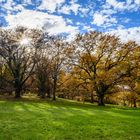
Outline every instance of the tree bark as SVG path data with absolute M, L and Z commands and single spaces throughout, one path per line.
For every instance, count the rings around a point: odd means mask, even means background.
M 53 99 L 51 100 L 56 100 L 55 93 L 55 91 L 53 91 Z
M 17 87 L 15 90 L 15 98 L 21 98 L 21 88 Z
M 45 98 L 46 92 L 45 85 L 43 84 L 42 83 L 40 91 L 41 97 L 41 98 Z
M 45 98 L 45 92 L 41 92 L 41 98 Z
M 104 101 L 104 94 L 98 94 L 98 105 L 101 106 L 105 106 Z
M 123 99 L 123 105 L 126 106 L 126 101 L 127 100 Z
M 137 107 L 136 103 L 136 99 L 133 100 L 134 107 Z
M 93 93 L 91 93 L 91 103 L 93 103 L 94 102 Z
M 51 98 L 51 90 L 50 86 L 48 87 L 47 88 L 47 98 Z
M 51 93 L 49 91 L 47 94 L 47 98 L 51 98 Z
M 54 78 L 53 89 L 53 99 L 51 100 L 56 100 L 56 94 L 55 96 L 56 90 L 56 84 L 57 80 L 55 79 Z

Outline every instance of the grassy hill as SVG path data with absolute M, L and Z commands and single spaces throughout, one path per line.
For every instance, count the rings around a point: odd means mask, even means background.
M 0 140 L 140 140 L 140 109 L 136 109 L 119 107 L 112 106 L 100 107 L 90 104 L 84 104 L 71 101 L 63 100 L 60 99 L 54 102 L 52 101 L 43 101 L 35 100 L 31 101 L 23 100 L 19 101 L 11 100 L 0 100 Z

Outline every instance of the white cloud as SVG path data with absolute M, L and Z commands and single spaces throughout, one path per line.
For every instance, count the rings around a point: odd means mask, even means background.
M 76 16 L 78 13 L 78 11 L 80 7 L 81 6 L 73 1 L 71 3 L 71 9 L 75 14 Z
M 100 12 L 103 14 L 112 15 L 112 14 L 116 14 L 117 12 L 115 10 L 111 9 L 104 9 Z
M 120 2 L 116 0 L 106 0 L 106 4 L 103 6 L 106 8 L 111 8 L 111 5 L 115 10 L 122 11 L 126 10 L 137 11 L 140 7 L 140 0 L 133 0 L 135 1 L 131 0 L 127 0 L 123 2 Z
M 23 3 L 26 4 L 32 4 L 32 0 L 23 0 Z
M 0 3 L 5 2 L 5 0 L 0 0 Z
M 80 7 L 80 5 L 75 2 L 77 1 L 70 1 L 70 5 L 67 4 L 63 6 L 63 7 L 58 10 L 58 12 L 65 14 L 70 14 L 72 11 L 76 16 L 78 13 L 78 11 Z
M 126 8 L 125 5 L 126 7 L 126 3 L 124 2 L 119 2 L 116 0 L 107 0 L 106 2 L 111 6 L 115 8 L 116 9 L 122 9 Z
M 126 29 L 121 29 L 115 30 L 108 32 L 111 34 L 115 34 L 113 35 L 119 36 L 119 37 L 123 42 L 132 41 L 136 41 L 136 43 L 140 44 L 140 27 L 134 27 Z
M 67 5 L 64 6 L 60 9 L 59 10 L 60 13 L 66 14 L 70 14 L 71 12 L 71 7 Z
M 7 0 L 6 2 L 2 4 L 2 7 L 7 10 L 5 11 L 8 13 L 10 13 L 14 11 L 15 12 L 23 10 L 25 8 L 21 5 L 17 5 L 13 0 Z
M 98 26 L 102 26 L 102 28 L 111 27 L 112 25 L 116 25 L 118 22 L 125 23 L 123 24 L 130 22 L 130 19 L 126 18 L 122 18 L 118 17 L 119 12 L 121 12 L 121 13 L 126 11 L 131 12 L 138 11 L 139 8 L 140 10 L 140 0 L 128 0 L 124 1 L 114 0 L 106 0 L 104 4 L 101 8 L 100 11 L 95 11 L 95 13 L 93 17 L 93 24 L 96 24 Z M 117 17 L 119 18 L 116 18 Z
M 100 26 L 105 23 L 107 16 L 104 16 L 98 13 L 95 13 L 93 17 L 93 23 L 97 25 L 98 26 Z
M 102 10 L 99 14 L 99 12 L 96 12 L 93 16 L 93 24 L 97 24 L 95 25 L 99 26 L 103 25 L 105 27 L 110 26 L 117 23 L 117 22 L 116 18 L 111 17 L 110 15 L 102 14 Z
M 88 16 L 89 11 L 92 11 L 88 8 L 86 8 L 80 7 L 79 10 L 81 12 L 80 15 L 81 17 Z
M 140 5 L 140 0 L 135 0 L 135 3 L 139 5 Z
M 16 15 L 10 15 L 10 14 L 6 16 L 6 20 L 9 24 L 9 27 L 12 28 L 18 26 L 22 26 L 30 28 L 35 28 L 42 29 L 42 27 L 45 31 L 50 33 L 51 34 L 55 34 L 66 33 L 72 36 L 74 36 L 77 32 L 78 34 L 78 27 L 73 26 L 69 25 L 68 26 L 65 20 L 64 20 L 62 16 L 58 16 L 41 12 L 37 11 L 29 10 L 22 10 L 22 12 L 20 12 Z
M 18 25 L 25 26 L 29 28 L 36 28 L 43 29 L 52 34 L 55 34 L 64 33 L 68 34 L 70 38 L 75 36 L 76 33 L 79 32 L 79 27 L 81 28 L 81 32 L 84 30 L 91 31 L 89 30 L 94 30 L 90 25 L 86 24 L 88 21 L 83 21 L 79 18 L 84 17 L 89 17 L 89 21 L 91 18 L 94 19 L 90 22 L 93 24 L 101 27 L 101 29 L 106 29 L 106 28 L 111 30 L 113 28 L 107 28 L 113 26 L 111 25 L 116 25 L 118 26 L 118 29 L 110 32 L 120 36 L 124 40 L 134 40 L 138 42 L 138 38 L 140 38 L 139 33 L 140 35 L 140 27 L 135 27 L 127 29 L 124 29 L 123 22 L 125 26 L 125 24 L 130 22 L 132 20 L 131 19 L 119 17 L 119 12 L 123 13 L 126 9 L 128 12 L 137 11 L 140 9 L 140 0 L 124 0 L 126 1 L 118 0 L 105 0 L 105 4 L 102 0 L 97 0 L 101 2 L 101 6 L 97 9 L 94 7 L 98 6 L 95 4 L 97 3 L 90 0 L 85 4 L 83 5 L 82 6 L 78 0 L 71 0 L 66 2 L 66 0 L 22 0 L 20 4 L 16 4 L 15 0 L 0 0 L 0 9 L 1 7 L 7 12 L 4 12 L 9 14 L 7 16 L 4 14 L 2 15 L 6 20 L 8 24 L 9 22 L 9 27 L 14 27 Z M 69 16 L 64 19 L 62 16 L 53 15 L 48 13 L 54 13 L 54 12 L 66 14 L 70 15 L 73 14 L 77 15 L 79 21 L 74 21 L 76 20 L 71 17 L 69 19 Z M 29 5 L 35 6 L 36 9 L 28 10 L 24 8 Z M 15 15 L 11 15 L 14 13 L 19 12 Z M 118 25 L 117 24 L 118 23 L 123 25 Z M 1 2 L 5 2 L 6 1 L 6 3 L 1 3 Z M 72 25 L 75 24 L 75 26 Z M 43 12 L 38 12 L 41 11 Z
M 12 10 L 14 5 L 15 5 L 14 1 L 13 0 L 9 0 L 7 1 L 3 4 L 2 5 L 3 8 L 10 10 Z
M 95 31 L 97 29 L 90 27 L 92 26 L 84 25 L 83 28 L 84 30 L 89 31 Z
M 66 0 L 42 0 L 42 3 L 41 4 L 38 8 L 38 9 L 43 10 L 47 10 L 51 12 L 51 13 L 55 12 L 56 8 L 62 5 L 65 1 Z

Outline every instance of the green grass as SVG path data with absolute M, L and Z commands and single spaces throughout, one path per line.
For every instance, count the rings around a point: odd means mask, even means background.
M 112 106 L 100 107 L 90 104 L 85 104 L 69 101 L 59 99 L 55 102 L 49 101 L 41 101 L 37 100 L 33 101 L 16 101 L 0 100 L 0 140 L 140 140 L 140 110 L 138 109 L 125 108 Z

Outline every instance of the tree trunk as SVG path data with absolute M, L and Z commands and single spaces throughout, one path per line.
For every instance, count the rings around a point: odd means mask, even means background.
M 23 87 L 20 80 L 19 81 L 19 77 L 18 73 L 15 77 L 15 81 L 14 85 L 15 91 L 15 98 L 21 98 L 21 92 Z
M 98 105 L 101 106 L 105 106 L 104 101 L 104 94 L 98 94 Z
M 45 98 L 45 92 L 41 92 L 41 98 Z
M 91 103 L 93 103 L 94 102 L 93 93 L 91 93 Z
M 55 96 L 56 88 L 56 84 L 57 80 L 55 79 L 54 78 L 53 90 L 53 100 L 56 100 L 56 94 Z
M 126 101 L 127 100 L 123 99 L 123 105 L 126 106 Z
M 53 100 L 56 100 L 55 93 L 55 89 L 53 92 Z
M 39 85 L 38 86 L 38 96 L 40 96 L 40 98 L 45 98 L 46 92 L 46 86 L 44 81 L 41 81 Z
M 136 99 L 133 100 L 134 107 L 137 107 L 136 103 Z
M 132 108 L 132 104 L 133 104 L 131 99 L 131 106 Z
M 51 93 L 49 91 L 47 94 L 47 98 L 51 98 Z
M 21 98 L 21 88 L 17 87 L 15 90 L 15 98 Z
M 44 84 L 43 83 L 40 90 L 41 96 L 41 98 L 45 98 L 46 93 L 46 89 Z
M 49 87 L 47 87 L 47 98 L 51 98 L 51 88 Z

